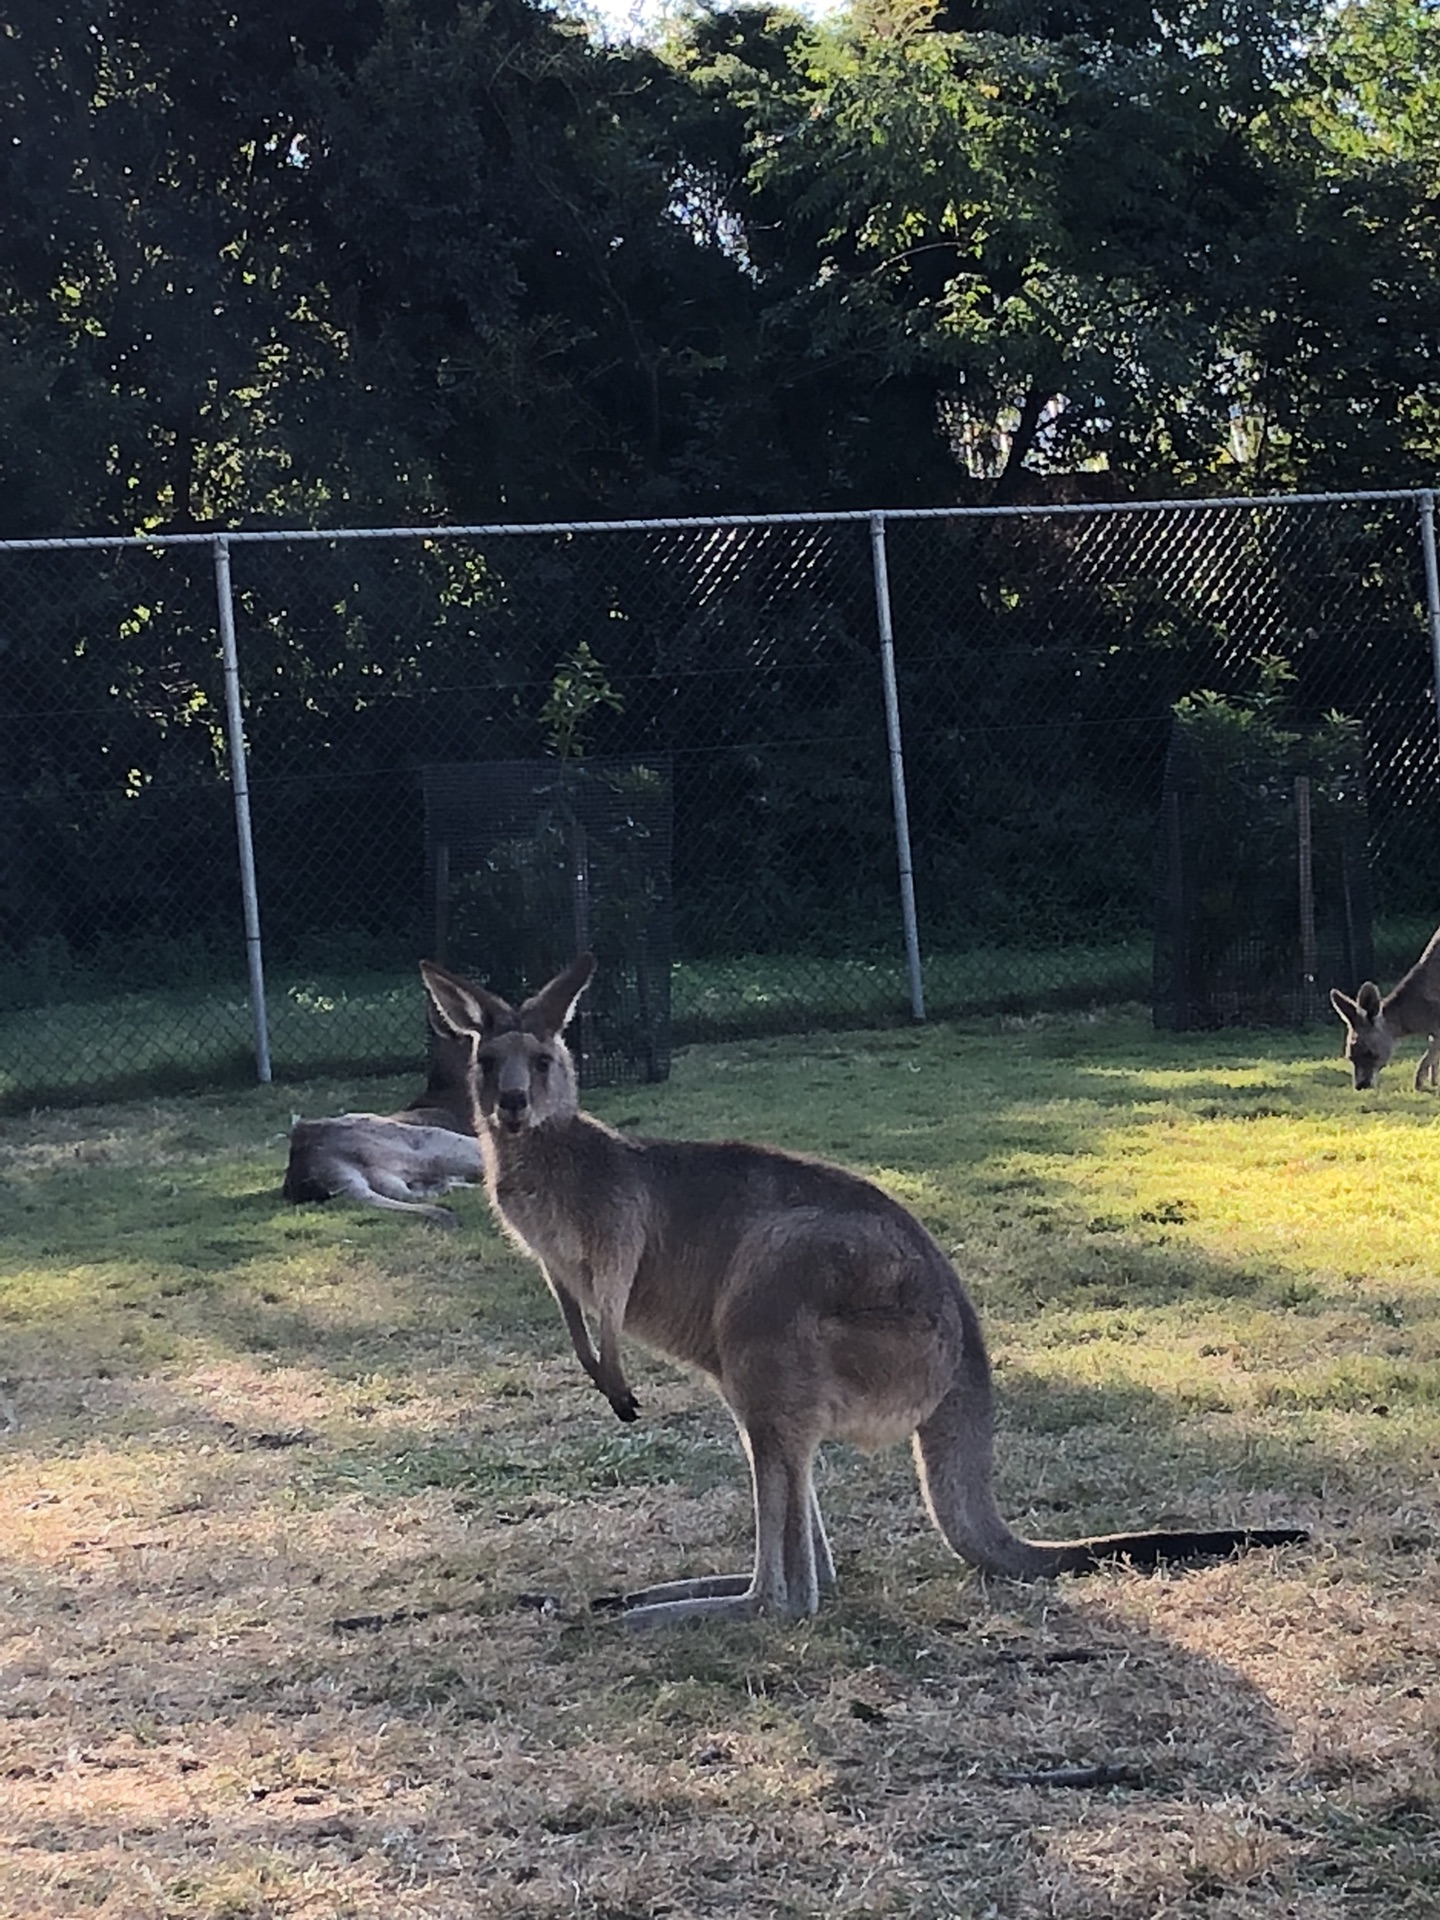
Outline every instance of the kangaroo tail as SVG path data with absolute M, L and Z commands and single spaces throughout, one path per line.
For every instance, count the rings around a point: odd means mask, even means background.
M 1051 1558 L 1050 1571 L 1084 1573 L 1117 1561 L 1125 1561 L 1136 1567 L 1150 1568 L 1172 1561 L 1225 1558 L 1249 1550 L 1305 1543 L 1309 1536 L 1305 1529 L 1224 1528 L 1211 1530 L 1165 1530 L 1097 1536 L 1066 1542 L 1025 1542 L 1030 1547 Z
M 952 1387 L 913 1437 L 916 1464 L 927 1509 L 942 1537 L 958 1556 L 985 1572 L 1021 1578 L 1087 1572 L 1117 1560 L 1148 1568 L 1172 1560 L 1225 1557 L 1244 1550 L 1302 1543 L 1309 1537 L 1302 1529 L 1233 1529 L 1120 1533 L 1066 1541 L 1031 1541 L 1015 1533 L 999 1512 L 993 1495 L 993 1391 L 989 1364 L 977 1315 L 967 1299 L 963 1311 L 963 1348 Z

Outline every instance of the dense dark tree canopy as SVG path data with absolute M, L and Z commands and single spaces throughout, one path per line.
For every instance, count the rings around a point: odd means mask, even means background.
M 0 532 L 564 516 L 1016 498 L 1055 488 L 1120 494 L 1288 485 L 1404 484 L 1433 476 L 1440 311 L 1440 23 L 1430 0 L 1174 0 L 864 0 L 822 26 L 781 7 L 700 8 L 650 46 L 606 45 L 580 19 L 527 0 L 297 0 L 159 7 L 150 0 L 13 0 L 0 31 Z

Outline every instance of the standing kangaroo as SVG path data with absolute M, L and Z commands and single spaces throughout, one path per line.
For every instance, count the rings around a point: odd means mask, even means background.
M 469 1081 L 471 1047 L 436 1020 L 432 1010 L 430 1022 L 434 1038 L 426 1087 L 406 1108 L 395 1114 L 351 1113 L 293 1123 L 282 1193 L 291 1202 L 323 1202 L 339 1194 L 379 1209 L 411 1213 L 439 1227 L 454 1228 L 458 1223 L 454 1211 L 433 1201 L 456 1186 L 474 1184 L 482 1177 L 481 1152 L 474 1134 L 474 1106 Z
M 421 971 L 439 1018 L 472 1044 L 478 1133 L 491 1203 L 510 1236 L 541 1265 L 584 1369 L 624 1422 L 639 1411 L 619 1356 L 621 1330 L 710 1377 L 735 1418 L 752 1472 L 756 1541 L 753 1573 L 672 1582 L 627 1595 L 620 1603 L 637 1626 L 696 1617 L 811 1614 L 836 1578 L 811 1476 L 816 1449 L 831 1438 L 873 1448 L 911 1436 L 930 1518 L 956 1554 L 988 1573 L 1028 1576 L 1085 1570 L 1121 1556 L 1140 1563 L 1303 1541 L 1299 1530 L 1137 1533 L 1042 1543 L 1017 1537 L 999 1513 L 992 1492 L 992 1385 L 978 1316 L 942 1251 L 915 1218 L 873 1184 L 837 1167 L 761 1145 L 664 1141 L 624 1136 L 579 1109 L 575 1067 L 561 1035 L 595 966 L 586 953 L 519 1007 L 428 962 Z
M 1331 989 L 1331 1003 L 1346 1025 L 1345 1058 L 1351 1063 L 1356 1090 L 1373 1089 L 1398 1040 L 1413 1034 L 1426 1034 L 1427 1048 L 1416 1068 L 1414 1083 L 1416 1090 L 1436 1090 L 1440 1061 L 1440 930 L 1436 930 L 1417 961 L 1383 999 L 1375 982 L 1365 981 L 1353 1000 L 1338 989 Z

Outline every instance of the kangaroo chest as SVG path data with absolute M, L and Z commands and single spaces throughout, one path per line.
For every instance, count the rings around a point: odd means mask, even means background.
M 498 1179 L 491 1187 L 492 1204 L 502 1224 L 525 1251 L 541 1261 L 560 1259 L 567 1261 L 580 1253 L 582 1239 L 577 1224 L 566 1210 L 556 1205 L 553 1194 L 538 1190 L 522 1177 Z
M 576 1173 L 574 1152 L 556 1154 L 555 1144 L 533 1136 L 515 1142 L 488 1142 L 487 1186 L 494 1211 L 514 1242 L 559 1277 L 583 1300 L 588 1291 L 588 1277 L 599 1251 L 595 1245 L 600 1217 L 606 1210 L 604 1191 L 594 1192 Z

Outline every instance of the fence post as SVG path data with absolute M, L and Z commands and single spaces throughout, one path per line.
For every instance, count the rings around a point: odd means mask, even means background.
M 1300 1024 L 1307 1025 L 1315 1018 L 1316 978 L 1318 968 L 1315 907 L 1312 786 L 1309 776 L 1299 775 L 1294 780 L 1296 811 L 1298 891 L 1301 962 Z
M 272 1079 L 248 781 L 248 771 L 232 593 L 229 542 L 220 535 L 213 542 L 214 564 L 223 662 L 227 740 L 236 823 L 248 971 L 258 1082 L 267 1085 Z
M 1437 559 L 1434 517 L 1435 493 L 1431 490 L 1422 490 L 1419 495 L 1421 544 L 1424 561 L 1427 607 L 1432 659 L 1432 683 L 1437 710 L 1437 723 L 1440 723 L 1440 571 L 1437 567 Z
M 884 515 L 877 513 L 870 516 L 870 532 L 895 827 L 903 921 L 912 1015 L 917 1022 L 925 1019 L 923 976 L 919 945 L 900 722 L 887 565 Z

